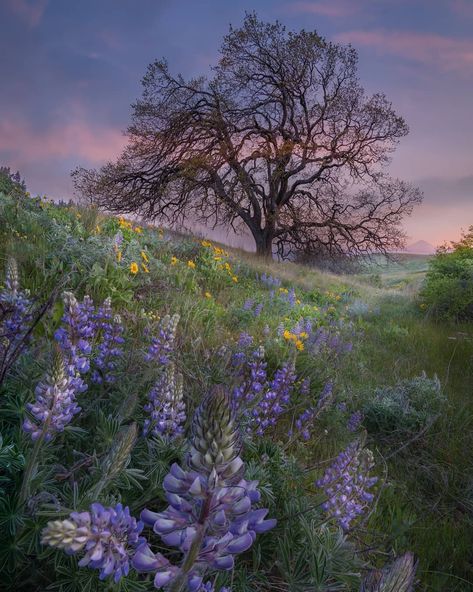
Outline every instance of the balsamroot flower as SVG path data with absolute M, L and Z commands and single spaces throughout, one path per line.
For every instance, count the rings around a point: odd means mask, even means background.
M 85 296 L 81 304 L 78 302 L 73 294 L 69 292 L 64 292 L 63 298 L 64 302 L 64 313 L 61 326 L 55 333 L 54 337 L 65 356 L 68 361 L 68 368 L 70 376 L 74 378 L 78 393 L 87 390 L 87 386 L 80 375 L 89 371 L 90 365 L 91 342 L 95 333 L 95 328 L 93 319 L 94 313 L 94 308 L 93 303 L 90 297 Z
M 41 543 L 63 550 L 70 555 L 85 552 L 78 565 L 100 570 L 100 576 L 101 580 L 113 575 L 113 580 L 117 582 L 129 573 L 130 559 L 136 547 L 144 542 L 144 538 L 139 536 L 143 527 L 142 522 L 137 522 L 130 514 L 128 507 L 123 508 L 120 503 L 113 507 L 104 508 L 100 503 L 92 503 L 90 511 L 80 512 L 72 512 L 67 520 L 50 521 L 42 533 Z
M 32 414 L 32 419 L 26 419 L 23 424 L 24 431 L 30 433 L 33 441 L 43 437 L 46 442 L 51 441 L 55 434 L 63 431 L 66 426 L 70 423 L 74 415 L 78 413 L 80 409 L 75 400 L 75 386 L 72 379 L 67 373 L 62 353 L 58 350 L 55 355 L 51 371 L 42 382 L 38 384 L 35 390 L 36 402 L 27 404 L 27 410 Z
M 185 406 L 183 399 L 183 378 L 181 374 L 177 373 L 173 364 L 169 364 L 148 395 L 150 401 L 144 406 L 144 410 L 150 414 L 150 418 L 146 419 L 144 423 L 143 432 L 145 436 L 150 433 L 172 440 L 181 435 L 184 430 L 183 425 L 186 419 Z
M 322 489 L 327 497 L 327 501 L 323 504 L 323 508 L 331 518 L 335 518 L 344 530 L 349 530 L 352 521 L 364 512 L 375 496 L 369 491 L 377 481 L 377 477 L 370 477 L 369 473 L 374 465 L 373 455 L 371 451 L 363 448 L 363 441 L 354 441 L 343 451 L 337 457 L 334 462 L 327 470 L 323 477 L 316 482 L 316 486 Z
M 155 360 L 164 365 L 168 364 L 174 348 L 174 343 L 176 335 L 177 327 L 180 317 L 177 313 L 172 316 L 166 315 L 159 323 L 157 335 L 153 336 L 151 345 L 149 347 L 146 357 L 147 361 Z
M 124 329 L 120 315 L 113 315 L 111 305 L 111 299 L 108 297 L 94 315 L 95 330 L 99 338 L 98 353 L 94 360 L 94 370 L 92 374 L 92 381 L 96 383 L 114 383 L 116 379 L 115 372 L 118 366 L 118 361 L 123 355 L 123 346 L 124 340 L 123 335 Z
M 241 442 L 231 398 L 222 390 L 217 390 L 207 396 L 195 412 L 185 469 L 174 463 L 163 483 L 169 507 L 162 512 L 156 513 L 146 509 L 142 513 L 141 517 L 167 545 L 179 548 L 184 557 L 180 568 L 163 563 L 163 557 L 159 554 L 155 555 L 146 544 L 138 548 L 133 560 L 134 567 L 139 571 L 156 571 L 154 583 L 157 588 L 168 586 L 171 591 L 187 589 L 194 592 L 203 590 L 202 575 L 207 569 L 228 570 L 233 568 L 235 555 L 246 551 L 252 544 L 257 534 L 265 532 L 275 526 L 275 520 L 265 520 L 268 509 L 252 509 L 260 498 L 256 482 L 249 482 L 243 479 L 244 464 L 240 456 Z

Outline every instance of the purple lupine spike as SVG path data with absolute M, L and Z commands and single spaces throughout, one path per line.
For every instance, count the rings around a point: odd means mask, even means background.
M 270 288 L 280 287 L 281 285 L 281 281 L 280 279 L 264 273 L 260 276 L 260 281 Z
M 257 350 L 253 351 L 251 355 L 244 366 L 241 370 L 242 380 L 240 384 L 234 388 L 233 393 L 234 401 L 238 406 L 244 403 L 248 404 L 258 398 L 264 389 L 266 384 L 267 378 L 266 368 L 267 364 L 264 359 L 265 353 L 264 349 L 261 345 Z
M 253 312 L 255 317 L 259 317 L 261 315 L 263 308 L 263 303 L 260 303 L 256 305 Z
M 332 465 L 328 468 L 323 477 L 316 482 L 316 486 L 322 489 L 328 499 L 322 506 L 329 516 L 336 519 L 339 524 L 345 531 L 349 530 L 352 521 L 364 512 L 375 496 L 369 491 L 377 481 L 377 477 L 370 477 L 369 473 L 374 465 L 373 454 L 368 449 L 364 449 L 361 441 L 354 441 L 343 451 L 337 457 Z
M 265 532 L 275 526 L 275 520 L 266 520 L 267 509 L 253 509 L 253 504 L 259 501 L 258 483 L 246 481 L 243 477 L 244 464 L 239 455 L 241 445 L 233 407 L 230 397 L 221 388 L 206 397 L 196 411 L 194 416 L 186 469 L 174 464 L 164 480 L 163 485 L 169 506 L 162 512 L 143 511 L 141 516 L 144 523 L 152 527 L 154 532 L 169 546 L 178 548 L 185 555 L 180 568 L 161 563 L 160 558 L 154 555 L 148 545 L 138 548 L 132 564 L 139 571 L 156 571 L 155 587 L 176 586 L 186 585 L 193 592 L 212 590 L 203 580 L 202 576 L 207 569 L 230 570 L 234 565 L 234 556 L 247 550 L 253 543 L 257 534 Z
M 54 337 L 66 359 L 70 376 L 74 379 L 77 392 L 84 392 L 88 388 L 81 376 L 89 371 L 90 365 L 91 342 L 95 333 L 95 325 L 93 320 L 94 310 L 92 301 L 89 296 L 85 296 L 82 303 L 78 302 L 73 294 L 69 292 L 64 292 L 64 312 L 61 325 L 55 332 Z
M 363 413 L 360 411 L 355 411 L 349 418 L 347 424 L 347 429 L 352 433 L 356 432 L 362 424 L 364 417 Z
M 32 303 L 28 291 L 24 291 L 20 290 L 17 265 L 15 259 L 9 258 L 6 266 L 5 285 L 4 289 L 0 291 L 0 359 L 2 360 L 6 358 L 9 351 L 14 349 L 24 341 L 32 319 L 31 309 Z
M 300 433 L 303 440 L 308 441 L 311 436 L 311 430 L 314 426 L 316 420 L 329 403 L 331 399 L 333 390 L 333 386 L 331 382 L 328 382 L 325 386 L 317 402 L 317 404 L 306 409 L 295 421 L 295 430 L 291 430 L 289 434 L 291 437 L 296 432 Z M 304 389 L 308 388 L 307 383 L 304 385 L 304 381 L 300 389 L 301 394 Z
M 23 424 L 24 431 L 31 434 L 33 442 L 43 436 L 46 442 L 51 441 L 56 433 L 62 432 L 80 410 L 75 399 L 75 386 L 72 379 L 67 373 L 62 353 L 58 351 L 55 356 L 51 373 L 46 376 L 45 380 L 39 383 L 35 390 L 35 403 L 27 403 L 27 410 L 32 414 L 32 419 L 27 418 Z
M 157 329 L 157 333 L 152 338 L 151 344 L 145 357 L 146 361 L 158 361 L 160 365 L 165 365 L 169 363 L 174 349 L 174 344 L 177 330 L 177 326 L 180 318 L 178 314 L 174 314 L 173 316 L 166 315 L 160 322 Z
M 42 534 L 42 543 L 64 550 L 67 554 L 85 553 L 78 565 L 100 570 L 100 580 L 105 579 L 112 576 L 116 583 L 129 573 L 130 561 L 136 549 L 144 544 L 145 539 L 139 536 L 144 524 L 135 520 L 130 514 L 128 507 L 123 508 L 121 504 L 106 508 L 97 502 L 90 506 L 90 511 L 80 512 L 72 512 L 67 520 L 49 522 Z M 165 562 L 164 557 L 162 562 L 156 561 L 160 565 Z
M 267 428 L 275 425 L 279 417 L 286 409 L 289 403 L 296 379 L 296 375 L 292 365 L 288 364 L 277 370 L 269 386 L 251 412 L 251 424 L 250 428 L 258 435 L 262 435 Z
M 247 299 L 246 299 L 243 305 L 243 310 L 246 311 L 252 311 L 253 308 L 255 304 L 255 302 L 253 299 L 249 298 Z
M 117 380 L 115 373 L 118 366 L 118 361 L 123 355 L 123 346 L 124 340 L 123 335 L 124 329 L 120 315 L 113 315 L 111 305 L 111 299 L 108 297 L 94 315 L 95 326 L 96 332 L 99 337 L 98 353 L 93 361 L 95 367 L 92 376 L 92 381 L 96 383 L 113 383 Z
M 169 364 L 148 395 L 149 401 L 143 408 L 151 416 L 144 421 L 143 432 L 145 436 L 151 433 L 156 436 L 160 436 L 168 440 L 172 440 L 182 435 L 184 431 L 183 425 L 186 419 L 185 406 L 183 399 L 183 379 L 182 375 L 176 372 L 173 364 Z

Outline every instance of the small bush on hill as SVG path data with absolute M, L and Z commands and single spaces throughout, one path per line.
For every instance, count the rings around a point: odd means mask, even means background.
M 431 313 L 434 317 L 444 320 L 464 321 L 473 319 L 473 226 L 470 226 L 468 232 L 462 235 L 462 239 L 458 242 L 452 242 L 450 248 L 445 246 L 440 248 L 430 264 L 425 283 L 421 295 L 422 301 L 420 306 Z
M 369 432 L 387 435 L 405 435 L 409 432 L 414 432 L 422 429 L 438 414 L 445 401 L 441 388 L 440 382 L 436 376 L 429 378 L 424 372 L 422 375 L 409 379 L 402 380 L 393 386 L 389 386 L 377 388 L 374 395 L 364 407 L 364 424 Z

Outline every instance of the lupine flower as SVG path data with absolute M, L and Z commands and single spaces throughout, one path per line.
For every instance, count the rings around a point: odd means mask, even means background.
M 12 350 L 23 341 L 29 328 L 32 317 L 31 312 L 31 308 L 32 304 L 27 291 L 22 291 L 19 287 L 18 270 L 15 258 L 9 258 L 6 267 L 5 287 L 0 293 L 0 360 L 6 356 L 7 350 Z
M 94 315 L 95 327 L 100 339 L 98 347 L 98 352 L 94 360 L 94 370 L 92 374 L 92 381 L 96 383 L 113 383 L 116 379 L 115 372 L 118 365 L 118 361 L 123 354 L 123 346 L 124 340 L 123 335 L 124 329 L 119 315 L 113 316 L 111 305 L 111 299 L 108 297 Z
M 208 569 L 229 570 L 233 568 L 235 555 L 243 552 L 251 546 L 257 533 L 265 532 L 275 526 L 275 520 L 265 520 L 267 509 L 252 510 L 252 505 L 258 502 L 260 497 L 255 483 L 243 480 L 244 465 L 239 455 L 241 444 L 231 399 L 221 390 L 206 396 L 194 415 L 186 470 L 175 463 L 163 483 L 169 505 L 165 511 L 157 513 L 147 510 L 142 511 L 142 518 L 167 545 L 179 548 L 184 555 L 181 569 L 163 562 L 163 557 L 152 552 L 147 544 L 138 548 L 133 560 L 134 567 L 139 571 L 156 571 L 154 583 L 157 588 L 185 584 L 191 592 L 203 591 L 202 573 Z
M 112 240 L 112 244 L 114 249 L 116 252 L 121 250 L 123 242 L 123 235 L 120 229 L 118 231 L 115 235 Z
M 27 403 L 27 408 L 33 419 L 26 419 L 23 424 L 24 431 L 30 433 L 33 441 L 43 437 L 46 442 L 50 441 L 56 433 L 62 432 L 71 421 L 74 415 L 78 413 L 80 409 L 75 400 L 75 386 L 72 379 L 67 373 L 62 353 L 58 351 L 55 355 L 52 367 L 51 373 L 46 376 L 45 380 L 39 383 L 35 390 L 35 403 Z
M 155 360 L 164 365 L 168 364 L 170 360 L 170 356 L 173 351 L 178 322 L 180 317 L 177 313 L 172 316 L 167 315 L 160 321 L 156 335 L 152 337 L 152 342 L 148 349 L 146 356 L 147 361 Z
M 349 530 L 352 521 L 362 514 L 375 497 L 369 491 L 377 481 L 377 477 L 370 477 L 369 473 L 374 465 L 373 454 L 368 449 L 364 449 L 361 441 L 354 441 L 346 449 L 339 454 L 334 462 L 327 470 L 323 477 L 316 482 L 316 486 L 322 489 L 327 497 L 327 501 L 322 506 L 329 516 L 336 519 L 341 527 L 345 530 Z
M 123 508 L 121 504 L 106 508 L 99 503 L 93 503 L 90 507 L 90 511 L 80 512 L 72 512 L 67 520 L 50 521 L 42 533 L 41 543 L 63 550 L 69 554 L 85 553 L 78 565 L 100 570 L 100 576 L 101 580 L 113 575 L 113 580 L 117 582 L 129 573 L 130 559 L 134 552 L 135 548 L 143 543 L 145 539 L 139 536 L 143 528 L 143 523 L 135 520 L 130 514 L 128 507 Z
M 295 430 L 291 430 L 289 434 L 291 437 L 295 431 L 299 432 L 304 440 L 309 441 L 311 434 L 311 428 L 313 428 L 315 421 L 326 407 L 330 400 L 332 395 L 332 383 L 328 382 L 325 386 L 316 405 L 308 408 L 295 420 Z M 303 383 L 301 386 L 300 393 L 304 395 L 304 391 L 310 387 L 309 383 Z
M 138 435 L 138 429 L 137 425 L 134 421 L 133 423 L 121 429 L 115 437 L 113 441 L 110 449 L 100 464 L 99 470 L 101 475 L 93 490 L 93 494 L 96 500 L 104 488 L 105 488 L 117 477 L 121 474 L 128 464 Z
M 144 407 L 144 410 L 150 414 L 150 418 L 145 420 L 143 430 L 144 435 L 151 433 L 171 440 L 181 435 L 184 430 L 183 425 L 186 419 L 185 409 L 186 409 L 183 399 L 183 380 L 182 375 L 176 372 L 173 364 L 169 364 L 148 395 L 149 401 Z
M 353 433 L 357 431 L 361 424 L 364 418 L 364 414 L 360 411 L 356 411 L 349 417 L 347 424 L 347 430 Z
M 217 592 L 216 588 L 214 586 L 211 582 L 206 582 L 208 583 L 202 584 L 202 585 L 198 592 Z M 225 587 L 221 587 L 218 592 L 231 592 L 230 588 Z
M 260 277 L 260 281 L 266 285 L 267 286 L 273 288 L 282 286 L 281 285 L 281 280 L 270 275 L 263 273 Z
M 286 364 L 282 368 L 277 370 L 269 386 L 251 412 L 251 426 L 257 435 L 262 435 L 268 427 L 275 425 L 279 417 L 286 409 L 289 403 L 296 379 L 296 375 L 292 365 Z
M 254 310 L 254 315 L 255 317 L 259 317 L 263 309 L 263 305 L 264 304 L 260 303 L 258 304 L 257 304 Z
M 264 359 L 265 353 L 264 347 L 260 346 L 249 356 L 242 360 L 247 363 L 240 369 L 241 381 L 239 385 L 234 388 L 233 393 L 234 401 L 237 405 L 248 404 L 258 398 L 265 388 L 267 380 L 267 375 L 266 370 L 267 364 Z
M 77 392 L 82 392 L 86 390 L 87 386 L 80 375 L 86 373 L 90 368 L 91 341 L 94 337 L 95 329 L 93 320 L 94 308 L 90 297 L 85 296 L 82 303 L 78 303 L 74 295 L 69 292 L 64 292 L 64 313 L 61 326 L 55 333 L 54 337 L 65 356 L 67 361 L 69 374 L 74 379 Z
M 246 299 L 243 305 L 243 310 L 246 311 L 250 311 L 252 310 L 255 303 L 253 299 L 249 298 L 247 299 Z

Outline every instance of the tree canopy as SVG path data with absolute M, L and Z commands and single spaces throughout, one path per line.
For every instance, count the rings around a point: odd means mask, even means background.
M 172 74 L 165 60 L 152 62 L 143 80 L 143 95 L 133 106 L 132 122 L 127 131 L 129 142 L 119 159 L 97 170 L 78 169 L 72 174 L 79 193 L 110 212 L 135 213 L 176 225 L 187 217 L 214 226 L 229 226 L 238 231 L 246 227 L 252 234 L 259 254 L 271 255 L 274 249 L 284 258 L 295 251 L 331 255 L 385 252 L 402 247 L 404 238 L 399 224 L 423 198 L 417 189 L 388 175 L 385 168 L 397 141 L 409 132 L 406 124 L 383 94 L 367 96 L 357 77 L 357 53 L 352 47 L 329 43 L 313 31 L 288 32 L 281 23 L 264 23 L 253 14 L 247 14 L 241 28 L 231 28 L 221 47 L 219 60 L 209 76 L 189 79 Z

